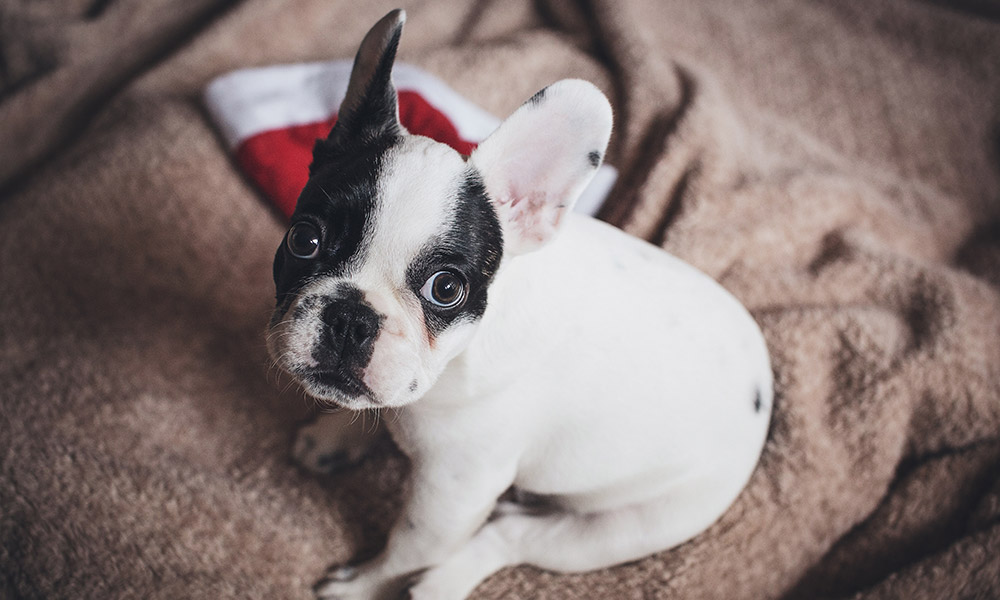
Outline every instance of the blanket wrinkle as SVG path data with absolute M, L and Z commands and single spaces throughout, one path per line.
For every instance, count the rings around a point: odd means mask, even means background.
M 742 300 L 762 326 L 773 360 L 776 394 L 772 426 L 759 467 L 736 503 L 707 531 L 681 546 L 626 565 L 590 573 L 556 574 L 525 567 L 506 569 L 479 585 L 472 598 L 900 598 L 1000 598 L 1000 165 L 996 107 L 1000 105 L 1000 24 L 991 3 L 890 0 L 885 2 L 526 0 L 476 3 L 427 0 L 410 5 L 400 54 L 496 115 L 508 114 L 538 89 L 564 76 L 591 79 L 612 98 L 617 122 L 608 159 L 622 173 L 601 218 L 656 243 L 711 275 Z M 284 227 L 237 171 L 195 99 L 210 78 L 238 67 L 351 57 L 365 31 L 397 1 L 244 0 L 208 19 L 129 20 L 176 9 L 168 0 L 116 0 L 88 18 L 93 2 L 31 4 L 12 0 L 0 8 L 0 46 L 10 66 L 0 77 L 0 131 L 0 179 L 18 170 L 21 184 L 2 188 L 0 218 L 0 597 L 306 598 L 326 567 L 378 549 L 405 489 L 406 461 L 384 440 L 358 468 L 326 479 L 302 474 L 286 458 L 293 430 L 314 411 L 288 378 L 270 371 L 262 336 L 273 298 L 270 263 Z M 79 122 L 83 96 L 99 110 L 82 136 L 55 152 L 51 132 Z M 132 57 L 166 55 L 139 77 Z M 187 0 L 184 15 L 225 3 L 217 0 Z M 135 55 L 103 63 L 128 43 Z M 32 28 L 10 26 L 30 9 Z
M 996 477 L 991 468 L 998 456 L 996 443 L 974 447 L 920 463 L 909 461 L 901 466 L 897 479 L 886 499 L 870 518 L 853 529 L 838 542 L 825 559 L 827 568 L 820 572 L 809 573 L 790 594 L 790 598 L 817 598 L 816 589 L 828 588 L 831 595 L 847 595 L 878 583 L 884 570 L 896 570 L 939 553 L 950 545 L 954 536 L 982 531 L 982 527 L 972 527 L 965 519 L 975 498 L 986 491 L 986 485 Z M 942 488 L 955 490 L 956 494 L 944 495 L 938 492 Z M 870 542 L 875 538 L 882 540 L 878 547 Z
M 678 65 L 675 65 L 675 77 L 677 84 L 677 102 L 671 107 L 665 107 L 652 116 L 631 158 L 625 160 L 631 166 L 620 176 L 618 192 L 603 207 L 602 218 L 614 222 L 621 222 L 630 217 L 637 201 L 641 196 L 638 191 L 651 179 L 653 169 L 657 166 L 658 158 L 664 154 L 670 139 L 675 134 L 685 115 L 691 109 L 694 93 L 695 80 Z M 628 109 L 626 104 L 616 116 L 618 120 L 616 127 L 621 130 L 624 122 L 628 122 Z

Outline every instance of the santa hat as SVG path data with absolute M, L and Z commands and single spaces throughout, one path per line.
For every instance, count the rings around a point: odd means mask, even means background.
M 326 137 L 336 121 L 336 114 L 346 92 L 352 67 L 352 61 L 329 62 L 283 65 L 234 71 L 214 79 L 207 87 L 204 96 L 209 113 L 220 130 L 238 165 L 285 217 L 292 215 L 298 195 L 307 181 L 314 141 Z M 396 63 L 392 77 L 398 91 L 400 120 L 409 132 L 426 136 L 449 145 L 466 156 L 500 124 L 500 120 L 466 99 L 433 76 L 411 65 Z M 617 176 L 613 167 L 602 165 L 576 205 L 575 211 L 593 215 L 600 207 Z

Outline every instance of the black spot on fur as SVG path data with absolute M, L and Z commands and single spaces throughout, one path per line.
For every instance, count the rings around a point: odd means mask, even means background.
M 590 164 L 593 168 L 597 168 L 600 164 L 602 159 L 602 154 L 598 151 L 594 150 L 589 153 L 587 157 Z
M 543 88 L 534 94 L 527 102 L 530 105 L 534 106 L 540 103 L 544 97 L 547 91 L 547 87 Z
M 469 286 L 465 302 L 457 309 L 441 309 L 421 299 L 427 329 L 435 337 L 458 319 L 473 320 L 480 318 L 486 309 L 488 288 L 500 264 L 503 250 L 502 229 L 479 172 L 470 166 L 464 175 L 456 195 L 454 220 L 448 231 L 431 241 L 408 268 L 407 277 L 410 286 L 416 294 L 432 274 L 443 269 L 450 269 L 460 274 Z
M 418 386 L 418 381 L 414 378 L 410 383 L 408 388 L 410 392 L 414 392 L 417 390 Z
M 756 413 L 760 413 L 763 407 L 762 395 L 760 389 L 758 388 L 755 394 L 754 405 L 754 409 Z

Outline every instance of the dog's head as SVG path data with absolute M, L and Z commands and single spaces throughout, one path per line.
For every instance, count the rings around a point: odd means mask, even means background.
M 268 348 L 278 365 L 296 378 L 313 397 L 350 408 L 401 406 L 417 400 L 432 386 L 448 362 L 466 346 L 488 306 L 489 287 L 504 260 L 538 247 L 550 239 L 602 160 L 611 128 L 611 109 L 605 97 L 592 84 L 567 79 L 542 90 L 523 105 L 467 158 L 442 143 L 407 133 L 399 121 L 391 71 L 405 15 L 397 9 L 378 22 L 362 41 L 336 124 L 327 139 L 316 142 L 309 180 L 300 195 L 290 226 L 277 251 L 274 264 L 277 304 L 268 335 Z

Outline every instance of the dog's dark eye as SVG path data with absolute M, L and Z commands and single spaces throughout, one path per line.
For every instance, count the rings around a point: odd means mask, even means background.
M 318 255 L 320 246 L 320 233 L 315 226 L 307 222 L 299 222 L 292 226 L 288 231 L 286 238 L 286 245 L 290 253 L 294 256 L 301 259 L 310 259 L 314 258 Z
M 457 274 L 451 271 L 444 270 L 435 273 L 429 278 L 420 290 L 421 295 L 428 301 L 438 307 L 445 308 L 454 308 L 458 306 L 465 300 L 466 292 L 466 285 L 463 279 Z

